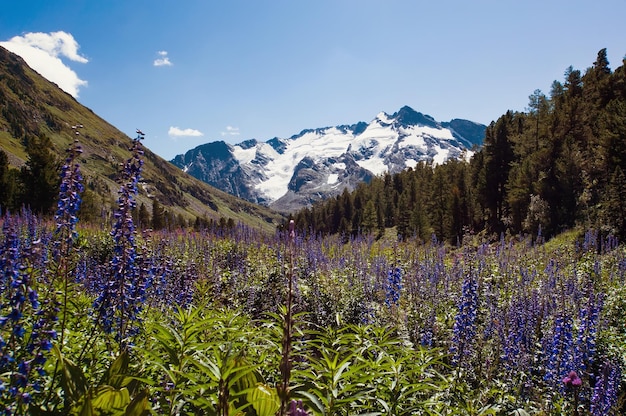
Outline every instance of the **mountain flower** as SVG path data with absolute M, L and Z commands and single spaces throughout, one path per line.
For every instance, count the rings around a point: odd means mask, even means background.
M 476 322 L 478 306 L 478 283 L 476 277 L 472 273 L 468 273 L 465 278 L 462 285 L 462 292 L 455 321 L 453 328 L 453 337 L 450 352 L 452 356 L 452 363 L 457 364 L 465 360 L 470 354 L 472 350 L 472 346 L 476 333 Z
M 603 365 L 602 372 L 596 381 L 591 400 L 591 413 L 593 416 L 608 415 L 611 409 L 617 402 L 619 389 L 621 381 L 621 369 L 618 364 L 611 362 L 607 362 Z
M 572 371 L 569 372 L 567 376 L 562 379 L 563 384 L 568 387 L 580 387 L 582 383 L 582 380 L 581 380 L 576 372 L 572 370 Z
M 303 404 L 301 400 L 295 401 L 297 400 L 292 400 L 290 403 L 289 408 L 287 412 L 287 416 L 309 416 L 309 414 L 304 408 Z
M 574 365 L 573 334 L 573 325 L 571 317 L 561 313 L 555 320 L 555 325 L 551 340 L 547 344 L 547 349 L 544 353 L 547 359 L 545 370 L 544 380 L 552 384 L 552 386 L 557 387 L 558 381 L 562 381 L 566 375 L 568 370 Z
M 2 232 L 5 241 L 0 241 L 0 403 L 14 403 L 1 411 L 12 415 L 17 408 L 30 402 L 31 392 L 40 390 L 37 376 L 45 375 L 44 366 L 46 360 L 43 352 L 51 349 L 51 340 L 56 338 L 56 333 L 52 328 L 54 321 L 48 308 L 42 308 L 37 290 L 37 273 L 32 265 L 38 262 L 42 252 L 40 248 L 41 240 L 32 238 L 37 234 L 32 224 L 27 224 L 29 230 L 22 236 L 21 230 L 28 219 L 6 215 Z
M 66 256 L 68 251 L 77 235 L 75 227 L 78 221 L 77 215 L 81 204 L 81 194 L 84 190 L 82 174 L 80 169 L 80 165 L 76 162 L 77 157 L 82 153 L 82 149 L 78 141 L 75 141 L 73 145 L 67 150 L 68 154 L 64 165 L 62 166 L 60 190 L 55 217 L 56 225 L 57 245 L 65 247 L 55 254 L 58 256 Z
M 385 303 L 389 308 L 398 306 L 401 294 L 402 284 L 402 271 L 398 266 L 393 270 L 389 270 L 387 279 L 385 287 L 386 296 Z
M 143 163 L 142 157 L 143 153 L 141 142 L 142 135 L 133 140 L 131 151 L 132 155 L 124 164 L 121 172 L 122 184 L 119 192 L 118 205 L 114 216 L 116 221 L 111 232 L 114 242 L 114 254 L 98 296 L 94 303 L 94 309 L 98 323 L 106 333 L 113 333 L 122 348 L 127 345 L 127 338 L 135 335 L 138 330 L 137 321 L 145 299 L 147 283 L 141 269 L 137 251 L 136 232 L 133 221 L 132 212 L 136 205 L 135 197 Z

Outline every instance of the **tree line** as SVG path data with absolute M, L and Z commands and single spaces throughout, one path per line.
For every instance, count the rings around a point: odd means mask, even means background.
M 485 232 L 496 237 L 504 232 L 541 234 L 546 238 L 578 224 L 622 237 L 626 235 L 626 58 L 614 72 L 610 69 L 605 48 L 598 52 L 596 61 L 584 73 L 571 67 L 566 69 L 563 82 L 554 81 L 548 96 L 538 89 L 532 92 L 526 112 L 508 111 L 487 127 L 483 146 L 467 159 L 451 160 L 439 165 L 424 162 L 397 174 L 384 174 L 337 196 L 295 213 L 293 217 L 301 231 L 325 234 L 339 233 L 347 236 L 365 233 L 382 234 L 386 228 L 396 227 L 398 237 L 429 239 L 433 234 L 439 239 L 455 243 L 468 233 Z

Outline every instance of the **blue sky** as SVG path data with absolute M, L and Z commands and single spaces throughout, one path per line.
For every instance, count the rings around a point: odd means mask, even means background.
M 222 0 L 136 0 L 4 1 L 0 18 L 0 45 L 20 52 L 31 65 L 75 96 L 78 101 L 133 138 L 137 127 L 146 133 L 145 145 L 167 160 L 202 143 L 219 140 L 235 143 L 252 138 L 264 141 L 276 136 L 289 137 L 305 129 L 372 120 L 381 110 L 391 114 L 406 104 L 441 121 L 462 118 L 487 124 L 509 110 L 524 111 L 530 94 L 537 88 L 548 94 L 553 80 L 561 81 L 568 65 L 583 71 L 594 63 L 598 50 L 607 48 L 611 69 L 621 66 L 626 52 L 626 3 L 622 0 L 581 1 L 577 0 L 475 1 L 363 0 Z

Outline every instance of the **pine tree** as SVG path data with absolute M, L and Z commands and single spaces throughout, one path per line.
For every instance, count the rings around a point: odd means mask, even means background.
M 142 202 L 138 210 L 137 220 L 138 228 L 142 229 L 147 227 L 149 226 L 151 221 L 150 214 L 147 208 L 143 202 Z
M 0 207 L 6 209 L 11 198 L 9 184 L 8 185 L 9 173 L 8 156 L 4 151 L 0 149 Z
M 47 136 L 31 137 L 27 144 L 26 150 L 28 157 L 26 164 L 21 171 L 21 176 L 24 187 L 24 192 L 23 203 L 30 206 L 33 211 L 38 213 L 45 214 L 50 214 L 58 194 L 59 186 L 60 164 L 53 152 L 53 146 L 51 141 Z
M 401 194 L 399 198 L 397 212 L 396 216 L 397 220 L 396 228 L 398 239 L 404 240 L 411 237 L 410 221 L 412 212 L 412 208 L 410 204 L 410 200 L 409 193 L 405 191 Z
M 603 226 L 611 233 L 623 239 L 626 237 L 626 176 L 621 168 L 617 166 L 610 179 L 606 190 L 604 200 L 602 205 L 601 218 L 603 221 Z
M 506 185 L 514 156 L 512 144 L 510 140 L 510 128 L 513 121 L 513 114 L 509 111 L 494 124 L 494 123 L 487 128 L 484 146 L 484 188 L 486 205 L 488 217 L 488 225 L 491 231 L 499 234 L 503 229 L 503 219 L 505 212 Z
M 86 189 L 82 195 L 82 200 L 78 216 L 79 216 L 81 222 L 88 223 L 94 223 L 102 219 L 103 202 L 103 198 L 91 189 Z
M 447 239 L 448 235 L 447 231 L 449 228 L 448 220 L 449 218 L 449 194 L 450 196 L 449 186 L 444 175 L 443 170 L 439 166 L 434 172 L 430 197 L 429 210 L 431 222 L 435 235 L 441 240 Z
M 369 200 L 365 205 L 363 212 L 362 218 L 361 227 L 364 233 L 370 233 L 377 230 L 378 224 L 376 207 L 373 200 Z
M 163 229 L 166 225 L 165 211 L 160 203 L 157 198 L 154 198 L 152 208 L 152 222 L 151 220 L 152 229 L 157 230 Z

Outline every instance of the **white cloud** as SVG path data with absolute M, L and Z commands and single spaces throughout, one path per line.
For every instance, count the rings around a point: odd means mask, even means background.
M 158 67 L 161 66 L 172 66 L 173 64 L 169 59 L 167 51 L 158 51 L 157 53 L 161 58 L 156 59 L 153 61 L 153 65 Z
M 240 134 L 239 129 L 238 127 L 228 126 L 226 127 L 226 131 L 222 131 L 221 134 L 223 136 L 239 136 Z
M 72 69 L 63 62 L 61 58 L 66 58 L 74 62 L 87 63 L 88 59 L 78 53 L 79 45 L 71 34 L 61 31 L 48 33 L 28 33 L 23 36 L 16 36 L 4 42 L 0 42 L 1 46 L 23 58 L 29 66 L 51 81 L 55 83 L 62 89 L 76 98 L 80 88 L 87 85 L 87 81 L 80 79 Z
M 171 137 L 175 138 L 180 137 L 200 137 L 204 135 L 203 133 L 198 130 L 189 128 L 183 129 L 181 129 L 177 127 L 171 126 L 168 131 L 168 135 Z

